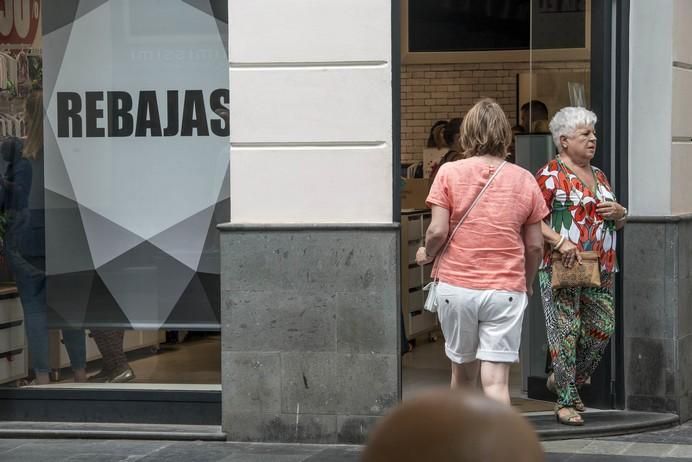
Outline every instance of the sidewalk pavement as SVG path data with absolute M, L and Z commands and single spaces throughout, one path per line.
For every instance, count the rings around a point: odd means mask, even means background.
M 0 439 L 0 462 L 206 462 L 345 462 L 358 461 L 362 448 L 357 446 L 291 445 L 216 442 L 182 441 L 85 440 L 73 439 L 52 440 L 45 439 Z M 692 422 L 681 426 L 654 432 L 604 438 L 569 440 L 544 442 L 547 462 L 567 461 L 574 462 L 600 461 L 624 462 L 692 461 Z

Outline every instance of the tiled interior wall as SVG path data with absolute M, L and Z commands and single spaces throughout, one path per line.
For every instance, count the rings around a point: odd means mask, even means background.
M 422 161 L 423 152 L 430 128 L 435 121 L 463 116 L 480 97 L 492 97 L 501 104 L 508 116 L 513 126 L 516 122 L 517 75 L 529 71 L 529 62 L 508 63 L 420 64 L 402 65 L 401 82 L 401 109 L 402 115 L 401 138 L 401 162 Z M 534 71 L 574 72 L 576 70 L 588 70 L 590 65 L 588 61 L 566 62 L 534 63 L 533 67 Z

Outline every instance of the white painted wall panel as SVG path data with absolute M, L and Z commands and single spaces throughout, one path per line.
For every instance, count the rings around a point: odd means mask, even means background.
M 232 98 L 232 107 L 230 121 L 232 143 L 267 142 L 283 143 L 288 142 L 316 142 L 391 141 L 391 120 L 392 112 L 391 89 L 391 70 L 388 64 L 374 67 L 319 67 L 231 69 L 230 81 Z
M 692 142 L 686 143 L 673 143 L 672 148 L 672 210 L 673 214 L 681 214 L 692 213 L 692 176 Z
M 665 216 L 671 213 L 671 192 L 668 180 L 671 176 L 672 104 L 672 48 L 673 0 L 632 0 L 630 6 L 630 42 L 629 151 L 629 203 L 631 212 L 636 215 Z
M 391 222 L 392 204 L 392 177 L 385 172 L 392 172 L 392 152 L 389 146 L 366 148 L 286 148 L 282 149 L 260 148 L 232 148 L 231 159 L 231 207 L 233 222 L 240 223 L 382 223 Z
M 675 0 L 674 5 L 674 45 L 673 60 L 692 64 L 692 27 L 689 26 L 692 24 L 692 1 L 688 0 Z
M 686 137 L 692 139 L 692 70 L 675 67 L 673 69 L 673 92 L 672 99 L 673 103 L 672 122 L 672 135 L 675 137 Z
M 230 61 L 234 63 L 253 62 L 301 62 L 391 60 L 391 37 L 390 2 L 382 0 L 233 0 L 229 4 Z

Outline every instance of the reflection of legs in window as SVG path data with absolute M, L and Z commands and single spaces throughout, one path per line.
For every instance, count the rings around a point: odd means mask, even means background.
M 31 364 L 35 377 L 35 383 L 41 385 L 48 384 L 50 380 L 49 352 L 47 318 L 45 299 L 45 278 L 34 270 L 30 271 L 33 266 L 28 264 L 17 252 L 9 252 L 8 256 L 13 269 L 17 287 L 24 314 L 24 321 Z
M 90 377 L 90 381 L 117 383 L 129 382 L 136 377 L 130 366 L 124 353 L 123 346 L 124 330 L 119 329 L 117 330 L 93 330 L 91 334 L 102 356 L 102 371 L 95 376 Z
M 22 305 L 24 312 L 24 320 L 26 331 L 28 348 L 31 361 L 31 367 L 34 371 L 36 384 L 43 385 L 50 383 L 49 375 L 50 371 L 49 360 L 49 348 L 47 334 L 48 333 L 45 306 L 34 297 L 27 295 L 22 297 L 22 285 L 18 283 Z
M 62 333 L 63 341 L 69 356 L 75 382 L 86 382 L 86 353 L 85 334 L 84 330 L 70 329 L 63 329 Z

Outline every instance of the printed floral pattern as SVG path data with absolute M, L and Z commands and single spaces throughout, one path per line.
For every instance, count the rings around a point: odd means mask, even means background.
M 571 288 L 553 289 L 551 268 L 539 271 L 539 282 L 545 317 L 548 341 L 558 398 L 557 402 L 560 407 L 571 407 L 581 400 L 578 393 L 578 388 L 585 383 L 595 370 L 615 328 L 615 318 L 613 304 L 613 274 L 605 271 L 601 275 L 601 288 Z
M 554 230 L 576 245 L 579 250 L 586 251 L 592 250 L 599 252 L 601 271 L 612 272 L 618 271 L 616 256 L 616 229 L 614 221 L 603 219 L 596 211 L 597 204 L 603 201 L 616 201 L 615 196 L 605 174 L 598 168 L 592 167 L 597 183 L 596 192 L 592 191 L 567 167 L 554 158 L 538 172 L 536 177 L 547 205 L 551 212 L 546 221 Z M 550 267 L 552 249 L 546 244 L 542 268 Z

